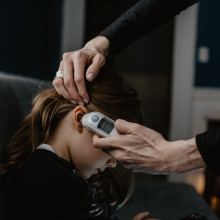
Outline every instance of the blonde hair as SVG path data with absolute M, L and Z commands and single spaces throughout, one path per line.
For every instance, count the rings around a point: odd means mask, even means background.
M 76 107 L 76 106 L 58 94 L 55 89 L 48 89 L 43 91 L 42 91 L 34 98 L 31 112 L 26 117 L 15 134 L 11 139 L 3 158 L 3 162 L 1 166 L 1 174 L 11 175 L 24 164 L 25 161 L 31 154 L 36 147 L 42 143 L 46 143 L 55 130 L 57 125 L 69 111 Z M 126 82 L 118 73 L 107 67 L 105 67 L 100 72 L 97 78 L 92 83 L 88 82 L 86 84 L 88 93 L 90 97 L 90 103 L 86 105 L 89 112 L 94 111 L 100 111 L 114 120 L 119 118 L 134 122 L 141 122 L 141 116 L 139 107 L 139 103 L 136 92 L 131 85 Z M 98 176 L 92 180 L 103 196 L 109 202 L 117 206 L 123 201 L 122 196 L 119 196 L 119 193 L 117 189 L 121 189 L 120 184 L 118 180 L 117 169 L 110 170 L 112 171 L 106 171 L 104 175 L 108 175 L 104 177 Z M 111 188 L 109 192 L 103 193 L 103 182 Z M 130 190 L 131 192 L 132 187 L 131 185 Z

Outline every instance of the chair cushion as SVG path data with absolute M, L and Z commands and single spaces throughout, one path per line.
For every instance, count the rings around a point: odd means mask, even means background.
M 30 110 L 33 97 L 40 89 L 48 87 L 52 84 L 51 83 L 37 79 L 13 75 L 5 73 L 0 72 L 0 89 L 1 87 L 0 94 L 0 134 L 0 153 L 2 149 L 13 134 L 17 127 L 21 122 Z
M 132 197 L 129 201 L 118 213 L 119 219 L 131 219 L 132 216 L 134 216 L 140 212 L 146 211 L 150 211 L 150 217 L 165 220 L 177 220 L 182 218 L 192 213 L 202 213 L 206 215 L 210 220 L 218 220 L 210 208 L 203 199 L 196 191 L 191 185 L 182 183 L 161 182 L 157 182 L 137 181 L 135 187 L 134 193 Z

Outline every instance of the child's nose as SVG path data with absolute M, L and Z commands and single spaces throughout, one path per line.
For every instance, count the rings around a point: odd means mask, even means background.
M 110 158 L 107 162 L 108 167 L 114 168 L 115 166 L 116 168 L 117 162 L 115 158 L 114 158 Z

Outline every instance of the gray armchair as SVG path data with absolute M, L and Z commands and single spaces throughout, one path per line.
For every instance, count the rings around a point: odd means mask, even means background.
M 129 202 L 118 212 L 119 218 L 120 220 L 129 219 L 139 212 L 149 210 L 152 217 L 159 218 L 163 220 L 177 220 L 193 212 L 201 212 L 208 216 L 210 220 L 217 220 L 217 219 L 211 210 L 206 204 L 199 194 L 195 190 L 193 187 L 185 184 L 170 183 L 164 182 L 150 182 L 139 180 L 137 180 L 134 194 Z M 50 83 L 40 80 L 19 76 L 15 76 L 10 74 L 0 73 L 0 148 L 1 152 L 18 125 L 31 108 L 31 101 L 34 95 L 42 87 L 44 88 L 52 85 Z M 0 208 L 0 219 L 2 219 L 2 205 Z

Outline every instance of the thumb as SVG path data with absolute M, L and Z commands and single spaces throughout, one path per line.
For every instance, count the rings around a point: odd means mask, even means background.
M 96 54 L 92 60 L 92 62 L 90 66 L 88 68 L 86 72 L 86 77 L 88 81 L 93 81 L 93 79 L 97 76 L 99 72 L 101 67 L 104 66 L 105 62 L 105 58 L 104 56 L 100 54 Z
M 114 125 L 116 130 L 117 130 L 119 134 L 127 134 L 131 133 L 132 126 L 135 124 L 121 119 L 117 119 Z

